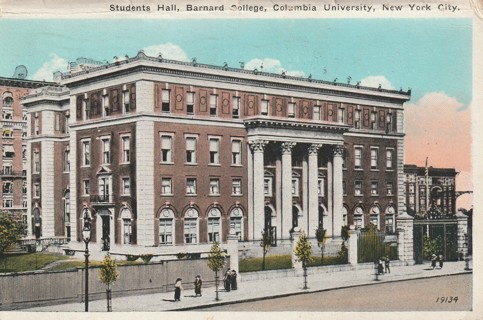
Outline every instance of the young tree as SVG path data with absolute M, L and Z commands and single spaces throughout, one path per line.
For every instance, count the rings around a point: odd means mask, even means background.
M 264 229 L 261 233 L 262 237 L 262 239 L 260 243 L 260 245 L 263 249 L 263 255 L 262 266 L 262 270 L 265 270 L 265 261 L 266 255 L 268 252 L 271 246 L 272 239 L 271 230 Z
M 304 271 L 304 289 L 307 289 L 307 264 L 313 260 L 312 255 L 312 251 L 311 244 L 308 240 L 306 236 L 305 232 L 302 232 L 299 238 L 295 248 L 295 254 L 298 260 L 302 262 L 302 266 Z
M 119 272 L 115 260 L 110 257 L 109 253 L 107 253 L 104 259 L 101 264 L 99 271 L 99 280 L 103 283 L 107 285 L 106 293 L 107 301 L 107 311 L 112 313 L 111 284 L 117 280 L 119 276 Z
M 220 300 L 219 299 L 218 294 L 219 276 L 218 273 L 225 265 L 225 255 L 224 251 L 220 248 L 218 242 L 215 241 L 212 246 L 210 252 L 208 259 L 208 266 L 211 270 L 215 272 L 215 283 L 216 297 L 216 301 Z
M 20 240 L 22 234 L 22 230 L 20 226 L 17 222 L 12 215 L 5 211 L 0 213 L 0 257 L 3 257 L 5 251 L 9 248 L 19 240 Z M 4 270 L 6 270 L 6 257 L 4 263 Z
M 318 245 L 321 250 L 321 264 L 323 264 L 324 250 L 327 239 L 328 239 L 327 234 L 327 230 L 320 226 L 315 230 L 316 232 L 316 237 L 318 244 Z

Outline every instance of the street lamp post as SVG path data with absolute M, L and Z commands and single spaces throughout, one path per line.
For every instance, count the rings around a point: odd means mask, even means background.
M 469 258 L 468 253 L 469 245 L 468 240 L 468 236 L 465 232 L 464 237 L 465 237 L 464 240 L 465 253 L 464 254 L 465 266 L 464 270 L 470 270 L 469 265 Z
M 82 232 L 82 237 L 85 244 L 85 299 L 85 312 L 88 312 L 89 302 L 88 292 L 89 292 L 88 274 L 89 252 L 88 245 L 90 241 L 91 235 L 91 228 L 89 215 L 87 210 L 85 210 L 84 213 L 84 226 Z

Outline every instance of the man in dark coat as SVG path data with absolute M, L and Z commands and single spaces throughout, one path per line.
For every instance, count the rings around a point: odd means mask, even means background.
M 201 298 L 201 291 L 202 281 L 200 275 L 197 275 L 194 282 L 195 294 L 196 298 L 199 295 Z

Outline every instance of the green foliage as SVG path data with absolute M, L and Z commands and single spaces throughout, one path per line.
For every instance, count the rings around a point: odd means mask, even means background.
M 136 261 L 139 257 L 139 255 L 126 255 L 127 261 Z
M 42 268 L 51 263 L 56 261 L 69 259 L 68 257 L 60 254 L 54 253 L 42 252 L 44 253 L 37 253 L 21 254 L 9 255 L 8 260 L 8 268 L 3 272 L 23 272 L 34 271 L 37 264 L 37 268 Z M 6 259 L 5 255 L 3 258 L 0 258 L 0 265 L 4 265 Z
M 437 254 L 437 255 L 443 252 L 443 240 L 441 236 L 436 237 L 435 239 L 431 239 L 426 235 L 425 234 L 423 241 L 423 255 L 424 259 L 430 260 L 432 254 Z
M 344 241 L 347 241 L 349 239 L 350 235 L 349 230 L 349 226 L 347 225 L 345 225 L 341 227 L 341 236 Z
M 362 231 L 358 240 L 358 263 L 373 262 L 377 259 L 389 255 L 389 243 L 384 243 L 384 235 L 376 230 L 375 226 L 370 223 L 365 227 L 363 233 Z
M 101 264 L 99 271 L 99 280 L 103 283 L 109 286 L 118 279 L 119 275 L 119 270 L 118 272 L 116 261 L 110 257 L 109 253 L 107 253 Z
M 225 265 L 225 254 L 221 248 L 219 246 L 218 242 L 215 241 L 212 246 L 210 252 L 208 259 L 208 267 L 213 271 L 218 271 L 222 269 Z
M 265 259 L 265 264 L 266 262 L 265 269 L 267 270 L 290 269 L 292 261 L 291 255 L 275 255 L 271 256 L 267 256 Z M 261 263 L 264 258 L 248 258 L 246 259 L 241 259 L 239 262 L 239 272 L 246 272 L 263 271 Z
M 262 248 L 263 246 L 263 252 L 265 256 L 268 252 L 271 246 L 272 238 L 271 231 L 269 230 L 265 230 L 265 229 L 261 231 L 262 238 L 261 243 Z
M 312 251 L 311 244 L 307 239 L 305 232 L 302 232 L 297 242 L 295 249 L 295 256 L 299 259 L 297 260 L 302 261 L 303 266 L 305 266 L 310 262 L 313 260 L 312 255 Z
M 372 223 L 368 223 L 365 227 L 364 230 L 366 233 L 369 232 L 376 232 L 377 230 L 377 226 Z
M 0 213 L 0 256 L 9 248 L 19 240 L 21 236 L 23 231 L 20 224 L 14 218 L 14 217 L 7 212 L 4 211 Z
M 345 244 L 344 241 L 341 245 L 341 249 L 338 252 L 338 262 L 341 264 L 347 264 L 348 262 L 348 249 Z
M 345 259 L 338 255 L 336 256 L 325 256 L 323 259 L 319 258 L 314 258 L 312 262 L 308 263 L 307 267 L 314 267 L 323 266 L 334 265 L 347 264 L 347 256 Z
M 153 255 L 151 254 L 143 254 L 142 256 L 141 254 L 141 259 L 142 259 L 144 263 L 149 263 L 153 257 Z
M 327 235 L 327 230 L 319 226 L 315 231 L 316 231 L 316 237 L 318 244 L 318 246 L 322 249 L 325 245 L 328 238 Z

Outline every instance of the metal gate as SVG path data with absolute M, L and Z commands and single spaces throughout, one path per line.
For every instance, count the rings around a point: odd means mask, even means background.
M 428 219 L 420 220 L 415 219 L 413 228 L 414 250 L 414 259 L 417 264 L 422 264 L 424 260 L 430 260 L 432 254 L 443 255 L 445 260 L 450 261 L 456 261 L 458 257 L 457 228 L 457 221 L 448 219 L 442 220 L 432 220 Z
M 398 256 L 397 249 L 397 235 L 387 235 L 383 232 L 375 230 L 367 230 L 361 229 L 358 233 L 358 263 L 369 262 L 374 262 L 375 260 L 383 257 L 387 257 L 392 260 L 396 260 Z

